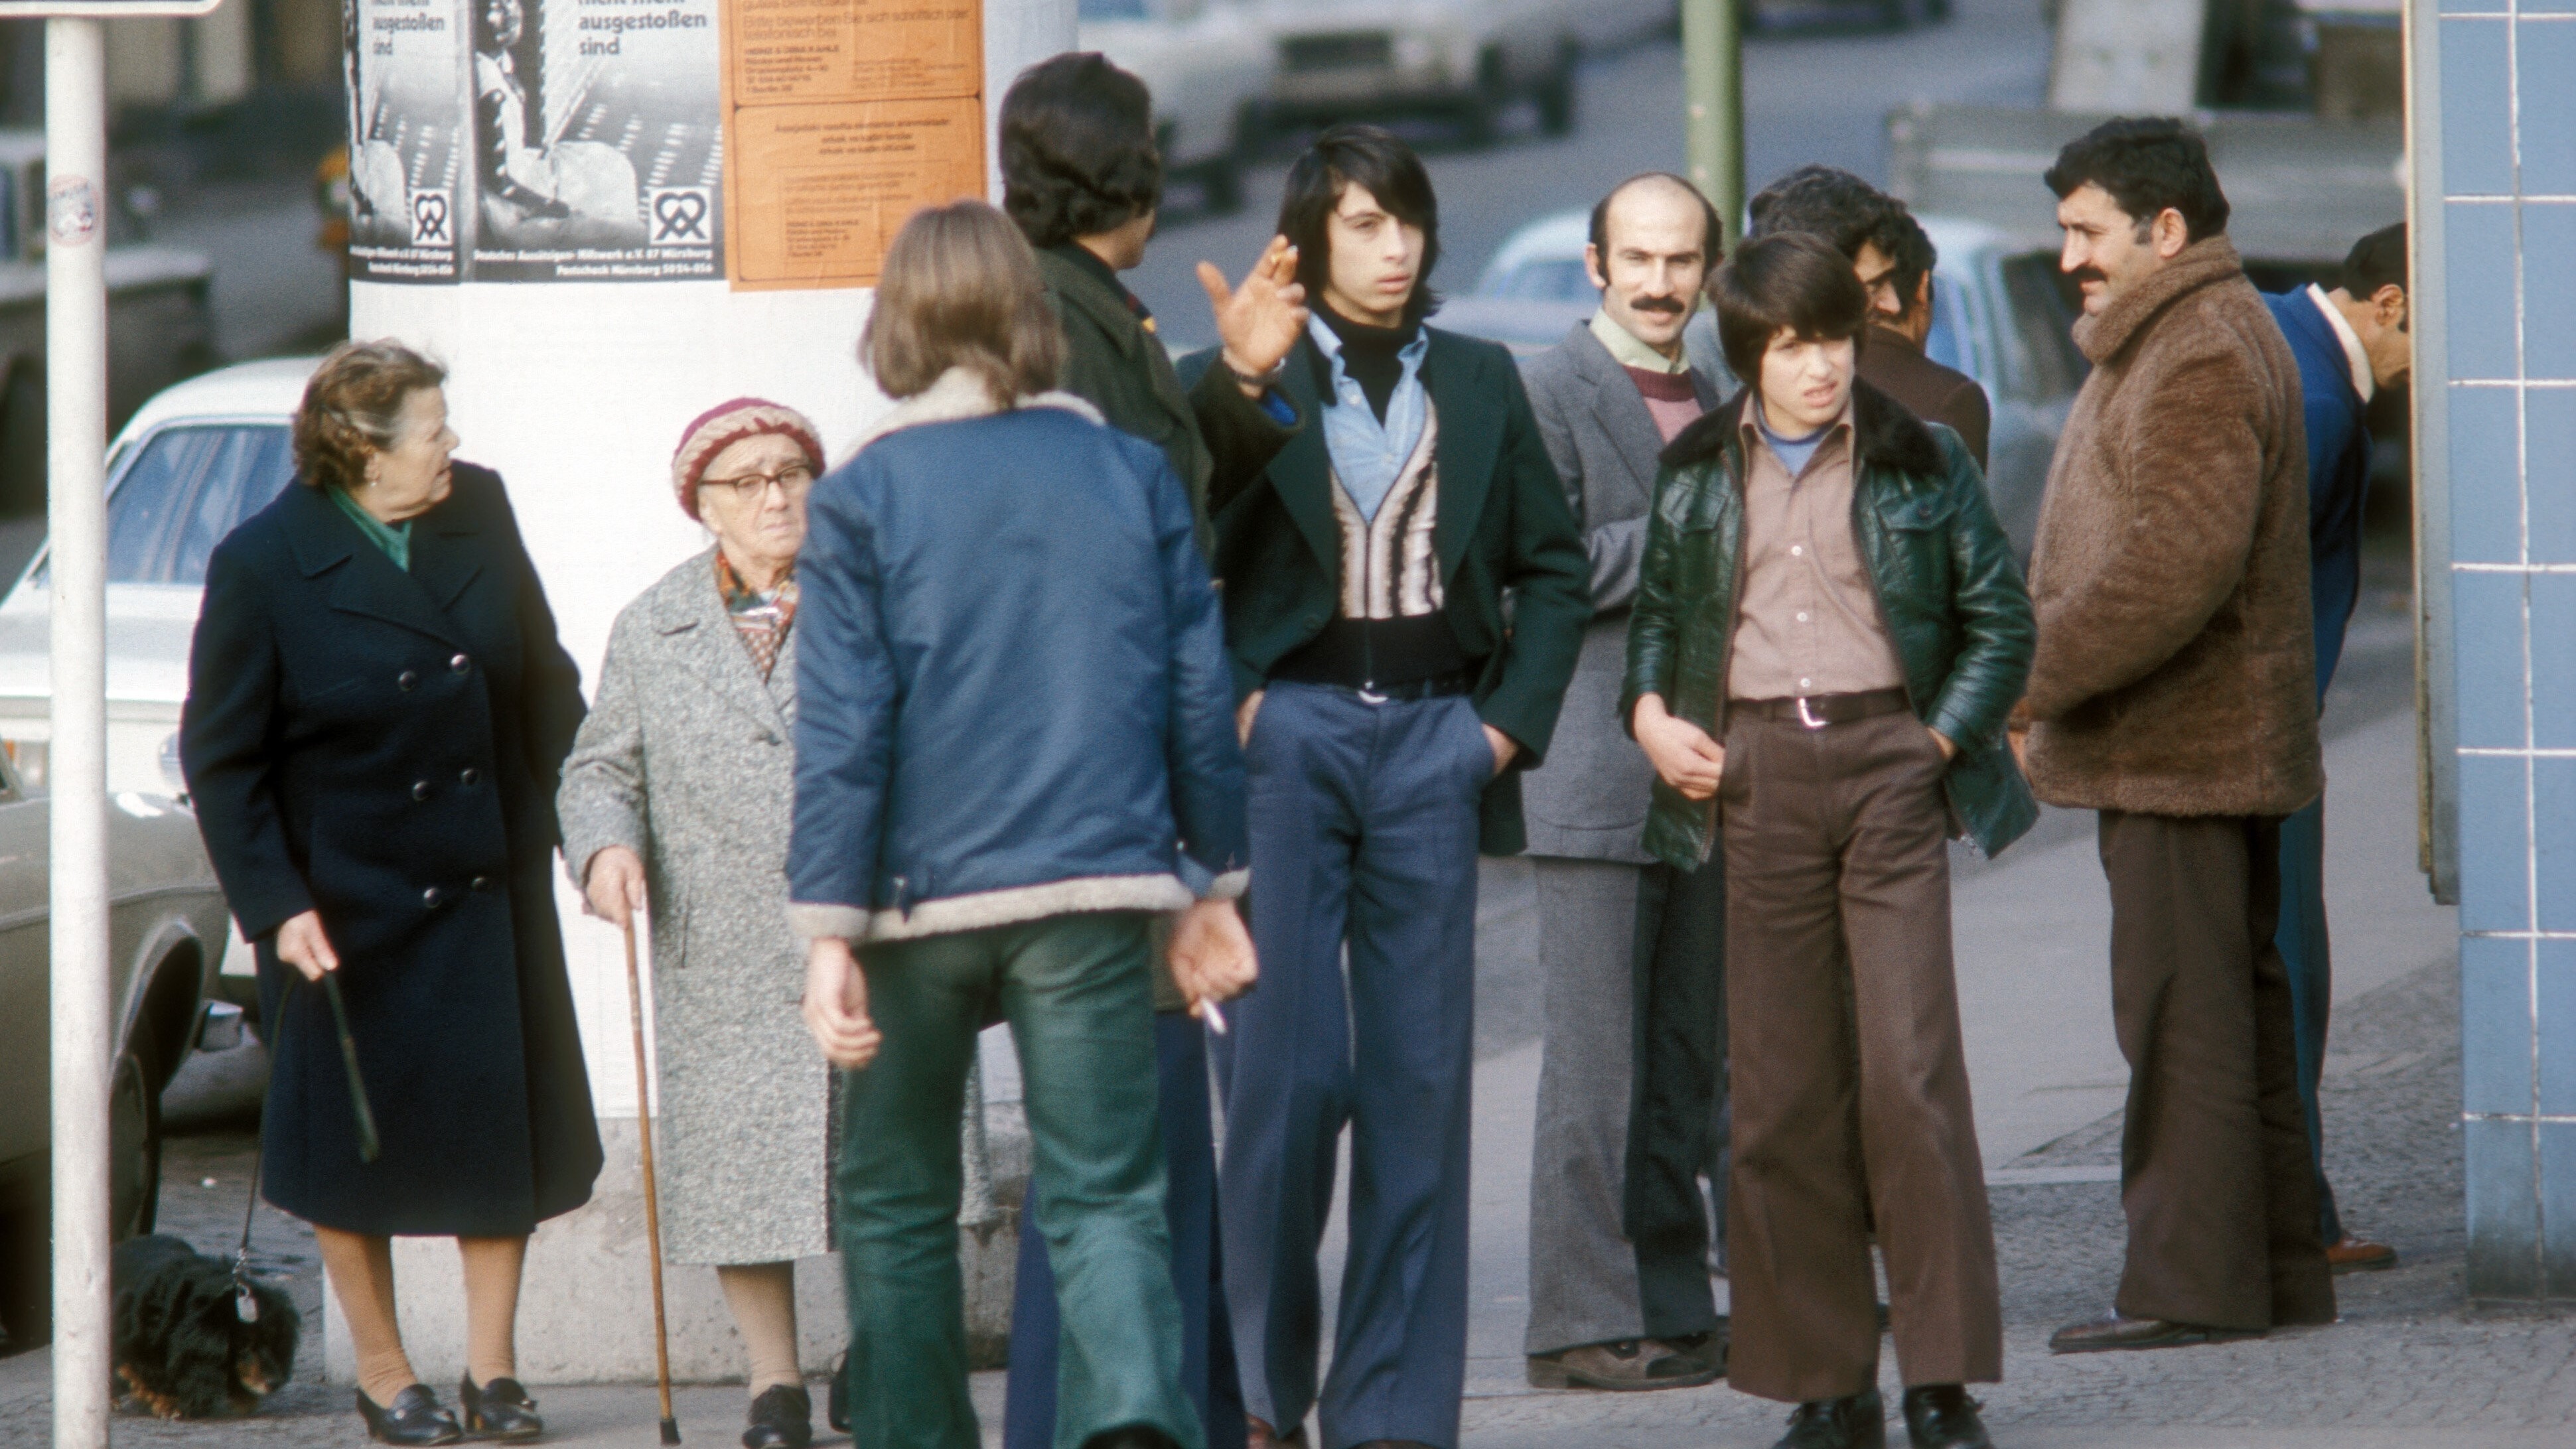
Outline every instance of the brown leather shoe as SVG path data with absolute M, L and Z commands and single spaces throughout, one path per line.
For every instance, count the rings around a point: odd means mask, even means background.
M 1678 1351 L 1654 1340 L 1624 1340 L 1611 1343 L 1580 1346 L 1545 1355 L 1531 1355 L 1527 1361 L 1527 1381 L 1533 1388 L 1638 1391 L 1703 1385 L 1716 1379 L 1717 1367 L 1707 1361 L 1706 1351 Z
M 2048 1346 L 2056 1354 L 2155 1349 L 2261 1337 L 2260 1331 L 2234 1330 L 2157 1319 L 2128 1317 L 2115 1312 L 2100 1318 L 2065 1326 L 2052 1335 Z
M 2352 1272 L 2388 1270 L 2397 1267 L 2399 1260 L 2397 1252 L 2389 1245 L 2346 1233 L 2341 1239 L 2325 1248 L 2326 1256 L 2332 1272 L 2339 1275 Z

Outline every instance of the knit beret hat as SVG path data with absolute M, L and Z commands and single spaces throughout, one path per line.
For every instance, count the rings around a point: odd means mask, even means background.
M 796 442 L 804 452 L 809 465 L 818 472 L 824 467 L 824 454 L 816 428 L 804 414 L 783 405 L 760 398 L 742 397 L 722 403 L 694 419 L 685 430 L 672 460 L 672 477 L 679 504 L 692 520 L 700 518 L 696 491 L 713 459 L 734 443 L 765 435 L 785 436 Z

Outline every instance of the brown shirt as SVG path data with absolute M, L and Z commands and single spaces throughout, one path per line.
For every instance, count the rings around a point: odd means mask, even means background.
M 1754 419 L 1758 401 L 1748 399 L 1742 431 L 1747 466 L 1742 594 L 1733 641 L 1727 692 L 1730 699 L 1749 700 L 1862 692 L 1903 685 L 1902 665 L 1880 619 L 1878 602 L 1851 523 L 1855 483 L 1852 455 L 1853 426 L 1848 405 L 1797 478 L 1764 440 Z

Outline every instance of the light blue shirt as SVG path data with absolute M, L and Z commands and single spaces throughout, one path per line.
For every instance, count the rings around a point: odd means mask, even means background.
M 1397 353 L 1402 374 L 1390 397 L 1384 422 L 1380 423 L 1359 383 L 1347 375 L 1339 338 L 1320 317 L 1310 317 L 1310 337 L 1329 362 L 1333 405 L 1321 409 L 1325 442 L 1336 478 L 1362 516 L 1372 521 L 1421 439 L 1427 410 L 1427 393 L 1418 376 L 1428 347 L 1428 329 L 1422 329 Z

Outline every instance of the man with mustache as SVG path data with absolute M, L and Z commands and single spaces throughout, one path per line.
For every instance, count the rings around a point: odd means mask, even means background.
M 1941 422 L 1956 431 L 1981 469 L 1986 466 L 1992 407 L 1976 379 L 1925 356 L 1924 345 L 1932 326 L 1937 252 L 1925 230 L 1905 206 L 1847 171 L 1812 163 L 1785 174 L 1752 199 L 1750 237 L 1804 230 L 1824 237 L 1849 259 L 1871 302 L 1872 342 L 1861 354 L 1861 377 L 1925 420 Z
M 1593 611 L 1548 766 L 1529 775 L 1523 790 L 1536 883 L 1545 1014 L 1531 1193 L 1528 1377 L 1533 1386 L 1624 1390 L 1681 1387 L 1713 1381 L 1724 1362 L 1707 1262 L 1710 1219 L 1698 1182 L 1705 1172 L 1723 1195 L 1722 1141 L 1713 1142 L 1722 1095 L 1717 1025 L 1722 999 L 1723 868 L 1679 872 L 1643 853 L 1641 835 L 1653 781 L 1652 766 L 1615 720 L 1630 609 L 1662 448 L 1733 388 L 1733 378 L 1692 365 L 1682 343 L 1723 240 L 1715 209 L 1684 179 L 1649 172 L 1623 182 L 1594 207 L 1585 264 L 1602 306 L 1559 344 L 1522 365 L 1532 410 L 1590 551 Z
M 2280 823 L 2323 791 L 2312 632 L 2306 447 L 2298 363 L 2224 233 L 2229 211 L 2201 138 L 2173 119 L 2117 119 L 2069 144 L 2046 174 L 2065 239 L 2060 266 L 2082 286 L 2084 313 L 2073 336 L 2094 367 L 2073 405 L 2049 477 L 2030 576 L 2040 635 L 2024 701 L 2029 779 L 2044 802 L 2099 811 L 2100 851 L 2113 905 L 2110 964 L 2115 1030 L 2131 1072 L 2122 1157 L 2128 1255 L 2111 1315 L 2062 1328 L 2050 1341 L 2057 1353 L 2158 1348 L 2334 1320 L 2335 1305 L 2297 1089 L 2291 987 L 2274 938 L 2280 903 Z

